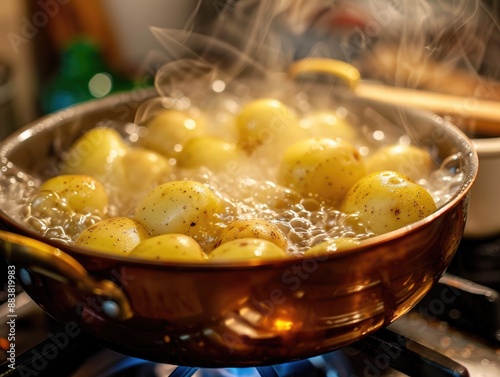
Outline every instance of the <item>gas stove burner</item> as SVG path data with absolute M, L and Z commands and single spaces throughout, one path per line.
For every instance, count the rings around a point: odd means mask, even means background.
M 6 364 L 0 366 L 0 377 L 23 377 L 28 376 L 47 377 L 51 376 L 78 377 L 163 377 L 169 376 L 178 377 L 267 377 L 288 377 L 307 376 L 312 377 L 353 376 L 348 353 L 344 351 L 337 351 L 323 355 L 310 358 L 272 366 L 237 368 L 209 369 L 162 364 L 127 356 L 100 346 L 94 343 L 93 339 L 81 332 L 67 347 L 59 349 L 55 352 L 53 348 L 53 339 L 49 338 L 24 353 L 18 357 L 15 370 L 11 370 Z
M 302 360 L 269 366 L 238 368 L 211 369 L 160 364 L 124 355 L 96 345 L 91 338 L 82 333 L 67 347 L 56 352 L 49 346 L 53 341 L 50 337 L 20 357 L 15 371 L 0 368 L 0 377 L 18 377 L 32 375 L 39 377 L 57 376 L 84 377 L 223 377 L 323 377 L 381 376 L 407 376 L 460 377 L 470 376 L 466 367 L 444 355 L 392 331 L 384 329 L 343 349 Z M 68 373 L 61 374 L 63 370 Z
M 296 361 L 273 366 L 258 367 L 236 368 L 202 369 L 197 368 L 154 363 L 143 360 L 125 356 L 110 350 L 104 349 L 86 362 L 72 377 L 132 377 L 136 376 L 145 377 L 259 377 L 283 377 L 306 376 L 314 377 L 327 376 L 352 376 L 349 359 L 342 351 L 338 351 L 304 360 Z
M 314 377 L 349 377 L 361 375 L 367 376 L 374 375 L 381 376 L 390 370 L 398 370 L 410 376 L 414 375 L 440 377 L 468 377 L 469 373 L 464 366 L 420 344 L 387 330 L 383 330 L 365 339 L 357 342 L 350 347 L 307 359 L 269 366 L 246 368 L 201 369 L 200 368 L 158 364 L 122 355 L 106 349 L 103 350 L 88 360 L 72 377 L 132 377 L 136 376 L 145 377 L 297 377 L 303 376 Z

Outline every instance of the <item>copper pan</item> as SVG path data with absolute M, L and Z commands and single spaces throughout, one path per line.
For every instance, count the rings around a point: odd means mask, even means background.
M 455 153 L 462 154 L 465 178 L 456 195 L 434 214 L 412 225 L 365 241 L 355 248 L 320 256 L 254 263 L 196 265 L 173 263 L 143 262 L 105 255 L 45 239 L 16 222 L 1 210 L 0 217 L 5 232 L 0 232 L 1 252 L 15 268 L 17 279 L 24 289 L 45 311 L 61 322 L 76 324 L 104 345 L 123 353 L 150 360 L 171 364 L 205 367 L 253 366 L 273 364 L 313 356 L 343 347 L 389 324 L 410 310 L 442 275 L 456 251 L 462 236 L 468 208 L 469 191 L 476 175 L 478 162 L 472 143 L 460 130 L 433 114 L 358 98 L 348 90 L 336 99 L 340 105 L 357 114 L 361 122 L 370 122 L 374 111 L 388 121 L 411 132 L 411 136 L 424 143 L 437 145 L 442 158 Z M 19 169 L 33 173 L 42 170 L 47 161 L 69 146 L 83 132 L 105 118 L 123 122 L 132 121 L 137 105 L 156 94 L 152 91 L 137 91 L 87 103 L 39 119 L 0 143 L 0 157 L 14 163 Z

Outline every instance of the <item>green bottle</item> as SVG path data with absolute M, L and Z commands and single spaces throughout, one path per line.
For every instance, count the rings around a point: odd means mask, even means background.
M 134 81 L 116 73 L 108 67 L 105 63 L 98 45 L 86 39 L 80 39 L 75 41 L 65 49 L 61 57 L 61 66 L 55 77 L 42 89 L 41 100 L 42 111 L 45 113 L 51 113 L 69 106 L 86 101 L 94 99 L 102 98 L 112 93 L 131 90 L 135 87 Z

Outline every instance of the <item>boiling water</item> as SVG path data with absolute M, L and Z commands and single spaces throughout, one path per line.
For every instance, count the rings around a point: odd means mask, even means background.
M 373 235 L 367 226 L 360 221 L 356 215 L 349 215 L 323 204 L 314 198 L 301 198 L 293 191 L 275 184 L 272 178 L 276 173 L 276 164 L 269 163 L 268 156 L 254 157 L 238 161 L 236 167 L 220 172 L 213 172 L 203 168 L 192 170 L 175 169 L 164 181 L 187 179 L 194 180 L 207 184 L 221 197 L 227 209 L 214 226 L 214 233 L 199 243 L 205 251 L 210 252 L 216 241 L 216 234 L 233 219 L 265 219 L 277 224 L 289 240 L 289 253 L 294 254 L 301 253 L 320 242 L 338 237 L 354 237 L 361 240 Z M 20 223 L 38 232 L 45 237 L 71 244 L 84 229 L 100 220 L 100 217 L 73 212 L 62 199 L 52 192 L 38 192 L 37 188 L 46 176 L 34 176 L 21 171 L 5 158 L 2 162 L 0 180 L 0 204 L 7 214 Z M 427 179 L 419 181 L 432 195 L 438 207 L 442 206 L 455 195 L 464 178 L 462 155 L 451 155 Z M 135 204 L 139 198 L 125 207 L 121 201 L 122 191 L 110 194 L 111 204 L 108 216 L 132 216 Z M 106 124 L 120 129 L 127 141 L 140 139 L 141 127 L 134 124 Z M 221 108 L 210 115 L 216 118 L 226 117 L 238 111 L 238 106 L 226 100 Z M 46 170 L 54 172 L 54 165 Z M 371 130 L 370 135 L 375 134 L 377 130 Z M 340 113 L 344 113 L 346 109 L 341 109 Z

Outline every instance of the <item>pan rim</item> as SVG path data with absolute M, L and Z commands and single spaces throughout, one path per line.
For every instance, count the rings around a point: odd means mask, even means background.
M 57 241 L 47 239 L 19 223 L 6 214 L 4 210 L 0 208 L 0 221 L 8 224 L 19 233 L 46 243 L 59 249 L 75 257 L 93 257 L 113 263 L 132 264 L 136 266 L 181 270 L 231 270 L 242 269 L 283 268 L 305 261 L 318 259 L 318 256 L 300 256 L 276 259 L 267 259 L 263 261 L 224 261 L 196 263 L 190 262 L 172 262 L 141 260 L 123 256 L 110 255 Z M 358 245 L 326 255 L 321 255 L 321 260 L 342 258 L 348 255 L 363 253 L 379 244 L 398 239 L 421 228 L 426 226 L 457 206 L 469 192 L 476 178 L 479 165 L 478 155 L 473 142 L 464 132 L 447 120 L 439 117 L 439 126 L 446 130 L 447 134 L 452 134 L 457 138 L 455 142 L 463 147 L 470 165 L 468 174 L 453 197 L 435 212 L 423 219 L 402 228 L 364 240 Z M 115 94 L 102 99 L 98 99 L 75 105 L 55 113 L 46 115 L 29 123 L 4 139 L 0 143 L 0 158 L 4 158 L 19 144 L 24 140 L 48 129 L 60 127 L 62 123 L 61 119 L 77 117 L 81 114 L 88 114 L 110 108 L 112 106 L 137 104 L 138 98 L 143 101 L 157 95 L 156 90 L 142 88 L 132 91 Z M 437 115 L 424 110 L 403 107 L 399 107 L 405 114 L 436 123 Z M 395 108 L 396 106 L 371 100 L 360 99 L 368 103 L 375 103 L 386 108 Z

